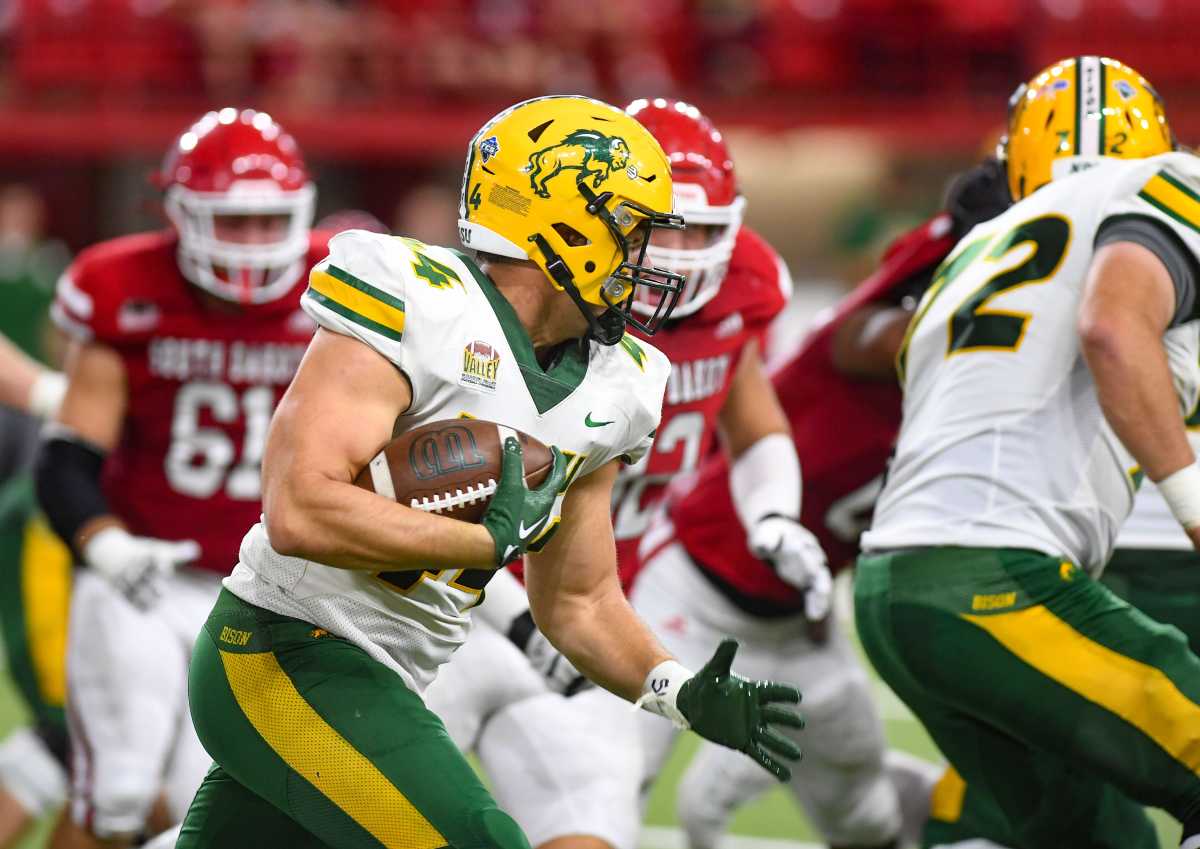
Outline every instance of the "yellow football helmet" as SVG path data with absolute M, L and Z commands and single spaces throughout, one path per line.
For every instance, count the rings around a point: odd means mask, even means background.
M 1014 201 L 1020 200 L 1054 178 L 1088 167 L 1097 157 L 1142 158 L 1175 150 L 1175 142 L 1164 113 L 1162 101 L 1153 87 L 1136 71 L 1111 58 L 1083 56 L 1061 60 L 1018 87 L 1009 100 L 1008 130 L 998 146 L 998 157 L 1006 163 L 1009 187 Z
M 672 213 L 673 196 L 669 162 L 655 138 L 634 119 L 609 104 L 581 96 L 552 96 L 523 101 L 488 120 L 470 142 L 460 198 L 459 236 L 464 248 L 537 263 L 556 288 L 566 291 L 586 317 L 593 337 L 605 344 L 617 344 L 627 323 L 652 335 L 669 316 L 682 290 L 683 276 L 643 263 L 652 228 L 682 229 L 683 219 Z M 658 290 L 658 308 L 648 318 L 636 318 L 631 311 L 638 285 Z M 594 305 L 608 308 L 597 317 Z

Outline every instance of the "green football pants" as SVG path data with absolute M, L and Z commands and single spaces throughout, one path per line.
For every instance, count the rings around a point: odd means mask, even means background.
M 1194 654 L 1200 646 L 1200 554 L 1192 550 L 1149 550 L 1119 549 L 1111 557 L 1102 577 L 1102 583 L 1119 596 L 1158 622 L 1175 626 L 1182 631 Z M 1009 839 L 1006 822 L 987 795 L 971 791 L 952 767 L 948 769 L 936 788 L 930 817 L 924 830 L 922 844 L 926 848 L 983 837 L 1004 846 Z
M 37 511 L 31 479 L 21 475 L 0 487 L 0 624 L 9 672 L 27 703 L 40 736 L 60 759 L 65 759 L 67 740 L 64 705 L 66 692 L 65 657 L 71 585 L 72 558 L 70 553 Z
M 343 849 L 528 849 L 528 843 L 513 820 L 498 807 L 446 733 L 442 723 L 395 673 L 356 646 L 313 625 L 250 605 L 224 590 L 197 641 L 188 678 L 191 713 L 198 736 L 217 764 L 202 784 L 183 823 L 178 849 L 261 849 L 265 846 Z
M 1157 846 L 1153 828 L 1138 802 L 1165 808 L 1181 820 L 1200 815 L 1200 664 L 1177 629 L 1154 622 L 1069 563 L 1031 551 L 957 548 L 934 548 L 860 557 L 856 579 L 857 624 L 865 650 L 882 677 L 918 717 L 974 794 L 980 795 L 986 815 L 1003 820 L 1006 843 L 1016 849 L 1107 847 L 1135 849 Z

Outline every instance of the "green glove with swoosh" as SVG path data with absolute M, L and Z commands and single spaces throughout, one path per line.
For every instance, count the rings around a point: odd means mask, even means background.
M 566 477 L 567 463 L 565 455 L 556 447 L 551 447 L 554 462 L 551 470 L 541 485 L 531 490 L 525 485 L 522 449 L 518 440 L 510 436 L 504 441 L 499 482 L 481 522 L 491 535 L 495 546 L 495 563 L 499 569 L 522 556 L 532 543 L 544 544 L 556 530 L 562 503 L 559 494 Z

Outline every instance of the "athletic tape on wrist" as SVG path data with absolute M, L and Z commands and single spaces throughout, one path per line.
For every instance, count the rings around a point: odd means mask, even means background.
M 1189 530 L 1200 525 L 1200 465 L 1194 462 L 1163 479 L 1156 484 L 1175 517 L 1184 528 Z
M 684 683 L 693 677 L 693 673 L 671 658 L 660 663 L 651 670 L 644 683 L 642 694 L 634 704 L 635 708 L 641 708 L 670 720 L 680 729 L 686 729 L 691 726 L 676 705 L 678 694 Z

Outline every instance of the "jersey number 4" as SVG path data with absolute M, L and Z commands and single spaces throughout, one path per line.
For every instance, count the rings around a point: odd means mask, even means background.
M 941 293 L 951 286 L 963 272 L 979 263 L 994 265 L 1001 263 L 1015 251 L 1028 246 L 1033 246 L 1027 257 L 1017 265 L 989 276 L 983 284 L 969 293 L 951 315 L 947 323 L 947 356 L 971 351 L 995 351 L 1014 352 L 1019 349 L 1032 316 L 1028 313 L 990 308 L 990 302 L 998 296 L 1021 286 L 1042 283 L 1054 276 L 1066 255 L 1071 235 L 1071 224 L 1061 215 L 1046 215 L 1023 222 L 1000 235 L 989 234 L 972 241 L 937 268 L 928 291 L 910 325 L 897 358 L 897 367 L 902 383 L 906 369 L 909 344 L 917 326 Z
M 223 487 L 228 498 L 239 500 L 258 500 L 261 496 L 261 468 L 267 432 L 275 402 L 275 390 L 268 386 L 251 387 L 240 394 L 224 382 L 193 381 L 182 386 L 176 394 L 171 430 L 171 442 L 165 461 L 165 473 L 170 486 L 178 492 L 196 498 L 209 498 Z M 207 413 L 212 422 L 231 424 L 244 416 L 245 424 L 240 456 L 232 439 L 220 428 L 200 426 L 202 413 Z

